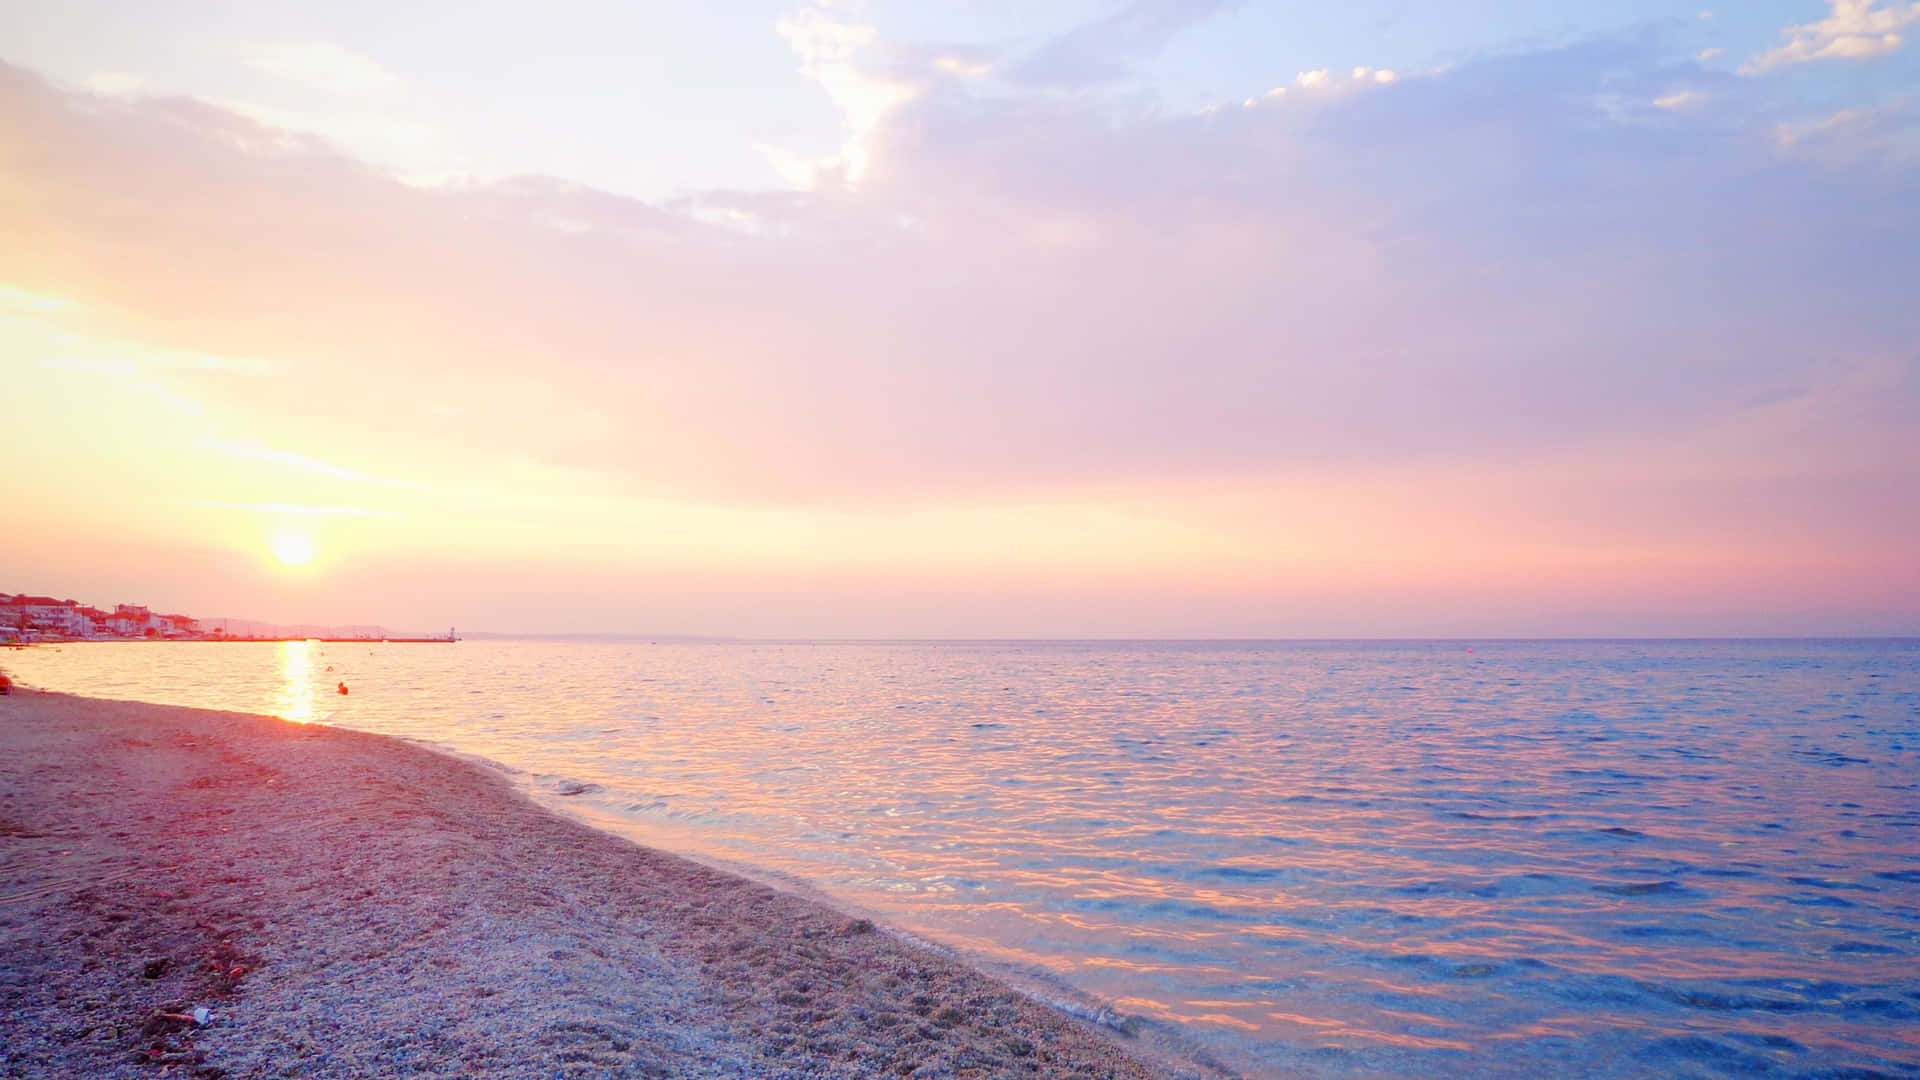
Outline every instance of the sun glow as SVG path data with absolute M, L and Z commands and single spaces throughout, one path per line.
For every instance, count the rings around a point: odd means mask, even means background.
M 270 543 L 272 554 L 282 564 L 291 567 L 299 567 L 310 563 L 317 553 L 317 546 L 310 536 L 298 533 L 281 533 L 274 536 Z

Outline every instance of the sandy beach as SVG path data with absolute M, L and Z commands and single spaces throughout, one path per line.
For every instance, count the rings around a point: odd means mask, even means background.
M 1075 1077 L 1148 1078 L 1172 1072 L 1140 1063 L 1117 1034 L 1038 1004 L 962 964 L 819 904 L 610 836 L 531 804 L 495 771 L 387 737 L 259 717 L 19 691 L 0 698 L 0 1039 L 6 1077 Z

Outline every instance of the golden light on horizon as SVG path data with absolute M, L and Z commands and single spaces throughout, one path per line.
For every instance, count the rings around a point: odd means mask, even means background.
M 310 563 L 317 554 L 317 545 L 311 536 L 302 533 L 285 532 L 274 535 L 270 542 L 270 548 L 273 555 L 282 565 L 289 567 L 303 567 Z

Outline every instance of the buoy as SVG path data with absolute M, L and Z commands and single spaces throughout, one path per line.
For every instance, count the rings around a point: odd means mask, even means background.
M 350 692 L 347 686 L 343 681 L 338 683 L 337 689 L 339 694 L 346 695 Z

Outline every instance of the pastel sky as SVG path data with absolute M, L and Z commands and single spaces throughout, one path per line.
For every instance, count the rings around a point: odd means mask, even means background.
M 0 587 L 213 615 L 474 630 L 817 637 L 1263 637 L 1920 633 L 1920 46 L 1920 1 L 1758 0 L 1727 10 L 1642 0 L 1575 5 L 1507 0 L 1259 4 L 1204 0 L 676 4 L 73 0 L 0 6 L 0 501 Z

